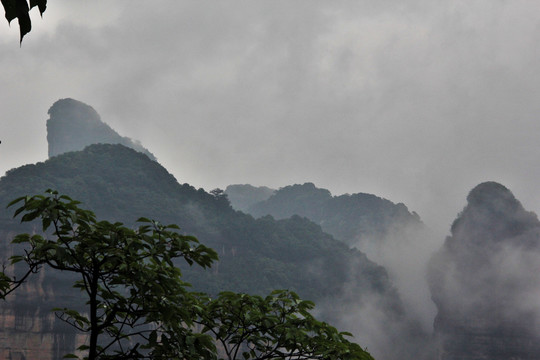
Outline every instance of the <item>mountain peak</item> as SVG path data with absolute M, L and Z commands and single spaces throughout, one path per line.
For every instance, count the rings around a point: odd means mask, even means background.
M 486 206 L 491 207 L 501 205 L 501 201 L 506 204 L 514 206 L 519 203 L 510 190 L 501 184 L 493 181 L 488 181 L 478 185 L 471 190 L 467 198 L 468 203 L 473 206 Z
M 94 119 L 101 121 L 100 117 L 96 110 L 90 106 L 80 101 L 70 98 L 64 98 L 56 101 L 49 109 L 47 113 L 52 117 L 63 116 L 68 116 L 73 117 L 78 115 L 79 116 L 86 117 L 87 120 Z
M 467 197 L 467 204 L 463 211 L 454 222 L 451 229 L 453 234 L 459 232 L 463 234 L 477 234 L 479 230 L 484 234 L 483 239 L 490 242 L 505 241 L 539 225 L 536 214 L 525 210 L 519 200 L 517 200 L 510 190 L 498 183 L 490 181 L 482 183 L 473 188 Z M 480 241 L 474 236 L 476 242 Z

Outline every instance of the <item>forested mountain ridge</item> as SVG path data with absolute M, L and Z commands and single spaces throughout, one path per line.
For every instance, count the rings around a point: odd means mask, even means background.
M 134 220 L 142 216 L 154 218 L 164 223 L 177 223 L 183 231 L 197 236 L 208 245 L 216 248 L 223 257 L 215 276 L 225 283 L 229 281 L 226 276 L 222 278 L 223 264 L 229 256 L 240 258 L 254 256 L 256 261 L 264 259 L 287 263 L 297 263 L 303 259 L 327 261 L 334 255 L 342 260 L 335 259 L 323 273 L 337 275 L 327 283 L 338 287 L 345 277 L 344 259 L 359 258 L 371 275 L 371 281 L 382 281 L 373 287 L 392 289 L 383 268 L 371 262 L 362 254 L 347 247 L 321 231 L 320 227 L 305 219 L 297 217 L 285 220 L 275 220 L 269 216 L 258 219 L 234 210 L 224 195 L 208 193 L 202 189 L 197 190 L 188 184 L 181 185 L 176 182 L 175 178 L 156 162 L 151 161 L 144 155 L 121 145 L 100 144 L 88 146 L 84 151 L 67 153 L 34 165 L 28 165 L 9 171 L 0 181 L 0 202 L 6 203 L 15 197 L 41 192 L 50 187 L 83 202 L 85 206 L 93 210 L 100 217 L 132 224 Z M 297 288 L 306 296 L 312 298 L 334 293 L 336 289 L 314 288 L 287 280 L 282 283 L 282 287 Z M 268 291 L 259 278 L 252 283 L 258 286 L 242 289 L 257 292 Z M 8 210 L 2 209 L 2 222 L 8 222 L 10 215 Z M 296 272 L 295 276 L 305 276 Z
M 362 253 L 347 246 L 321 230 L 319 226 L 299 216 L 284 220 L 275 220 L 271 217 L 256 219 L 249 215 L 233 210 L 226 196 L 220 191 L 209 193 L 186 184 L 182 185 L 160 165 L 143 154 L 121 145 L 100 144 L 89 146 L 82 151 L 70 152 L 56 156 L 44 162 L 11 170 L 0 180 L 0 202 L 6 204 L 15 197 L 43 192 L 46 188 L 53 188 L 83 202 L 84 206 L 96 212 L 99 218 L 120 221 L 130 225 L 142 215 L 162 222 L 179 224 L 183 232 L 197 236 L 205 245 L 213 247 L 219 252 L 220 260 L 209 272 L 183 267 L 184 277 L 195 289 L 213 293 L 224 290 L 240 291 L 261 294 L 277 288 L 284 288 L 296 291 L 303 297 L 330 306 L 319 308 L 325 317 L 338 325 L 343 314 L 337 310 L 342 306 L 354 304 L 354 310 L 361 314 L 363 308 L 378 316 L 378 321 L 408 330 L 415 327 L 406 314 L 400 299 L 384 268 L 372 262 Z M 3 238 L 6 242 L 12 234 L 20 230 L 12 220 L 9 211 L 2 209 L 0 213 Z M 388 336 L 388 340 L 400 345 L 393 349 L 384 349 L 388 353 L 400 353 L 412 351 L 412 341 L 400 333 L 399 337 Z M 56 293 L 49 280 L 48 291 L 49 297 L 44 298 L 40 308 L 50 308 L 57 305 L 47 301 L 66 295 Z M 355 333 L 363 339 L 370 337 L 369 323 L 365 323 L 364 333 Z M 413 332 L 412 336 L 416 342 L 421 334 Z M 7 242 L 2 246 L 6 255 Z M 388 354 L 385 358 L 392 359 L 394 355 Z
M 320 225 L 324 231 L 345 242 L 350 245 L 355 245 L 369 238 L 384 238 L 390 231 L 400 226 L 413 226 L 420 227 L 424 226 L 415 212 L 410 213 L 403 203 L 396 204 L 390 201 L 371 194 L 359 193 L 334 196 L 327 189 L 317 188 L 312 182 L 287 186 L 279 189 L 266 199 L 254 204 L 246 211 L 256 217 L 271 215 L 279 219 L 284 219 L 294 215 L 304 216 Z

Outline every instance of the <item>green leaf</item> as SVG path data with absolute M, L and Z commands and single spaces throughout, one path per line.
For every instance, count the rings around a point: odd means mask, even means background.
M 28 234 L 17 234 L 11 242 L 13 244 L 17 244 L 29 242 L 30 238 L 30 235 Z
M 49 227 L 51 223 L 51 219 L 49 218 L 44 218 L 42 222 L 42 227 L 43 231 L 46 231 Z
M 15 255 L 11 257 L 10 258 L 10 264 L 12 265 L 17 263 L 23 260 L 24 260 L 25 257 L 20 255 Z
M 21 197 L 20 197 L 13 200 L 6 206 L 6 208 L 10 207 L 15 204 L 23 200 L 27 199 L 27 197 L 25 196 Z M 4 3 L 5 2 L 9 2 L 12 0 L 2 0 L 3 5 Z M 3 6 L 6 7 L 6 5 Z M 7 9 L 6 10 L 7 12 Z

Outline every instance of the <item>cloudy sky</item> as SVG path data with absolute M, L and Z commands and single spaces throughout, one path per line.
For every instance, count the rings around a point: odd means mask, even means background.
M 71 97 L 93 106 L 105 121 L 123 135 L 140 140 L 179 181 L 209 190 L 240 182 L 277 187 L 310 181 L 334 194 L 368 192 L 405 204 L 433 227 L 446 230 L 465 203 L 466 193 L 481 181 L 496 180 L 510 188 L 528 210 L 540 211 L 540 120 L 540 2 L 512 0 L 444 1 L 423 0 L 395 1 L 205 1 L 51 0 L 43 19 L 32 9 L 33 29 L 19 48 L 17 23 L 0 22 L 0 173 L 24 164 L 47 159 L 46 127 L 47 110 L 57 99 Z

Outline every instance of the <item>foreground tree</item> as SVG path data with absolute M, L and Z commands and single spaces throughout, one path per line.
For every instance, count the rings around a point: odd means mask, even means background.
M 327 323 L 316 320 L 309 312 L 315 306 L 312 302 L 299 299 L 298 295 L 291 291 L 277 290 L 265 297 L 227 292 L 221 293 L 216 299 L 204 298 L 203 302 L 205 311 L 195 322 L 203 326 L 203 333 L 210 333 L 216 339 L 225 359 L 232 360 L 240 358 L 246 359 L 350 359 L 373 360 L 373 358 L 357 344 L 348 341 L 344 338 L 352 334 L 338 331 Z
M 58 318 L 82 332 L 89 333 L 89 342 L 78 348 L 87 360 L 104 359 L 247 359 L 348 359 L 372 360 L 371 356 L 358 345 L 344 339 L 349 333 L 341 333 L 326 323 L 316 320 L 309 312 L 315 304 L 300 299 L 294 292 L 276 291 L 266 297 L 223 292 L 215 300 L 204 294 L 187 291 L 188 284 L 181 280 L 181 273 L 175 263 L 178 259 L 207 268 L 218 258 L 216 252 L 198 242 L 197 238 L 180 234 L 176 225 L 164 226 L 145 218 L 138 219 L 141 224 L 135 231 L 120 224 L 97 220 L 93 212 L 79 208 L 79 202 L 49 189 L 46 194 L 19 198 L 11 202 L 9 206 L 19 205 L 14 216 L 22 215 L 21 221 L 26 223 L 40 218 L 44 235 L 19 234 L 11 242 L 25 246 L 24 255 L 15 255 L 10 258 L 12 265 L 24 265 L 17 277 L 9 277 L 4 270 L 0 275 L 0 298 L 4 298 L 28 280 L 31 275 L 45 268 L 71 273 L 76 276 L 73 287 L 80 290 L 86 300 L 85 307 L 54 309 Z M 78 358 L 73 354 L 67 354 L 68 358 Z
M 214 351 L 213 343 L 209 336 L 197 334 L 191 331 L 192 319 L 191 311 L 195 298 L 186 289 L 187 284 L 182 281 L 180 270 L 172 262 L 181 257 L 190 265 L 194 263 L 207 268 L 217 258 L 217 254 L 211 249 L 199 244 L 196 238 L 179 234 L 175 225 L 164 226 L 143 218 L 139 219 L 141 226 L 134 231 L 120 224 L 97 220 L 92 212 L 78 207 L 78 202 L 49 190 L 46 196 L 21 197 L 9 205 L 22 204 L 15 212 L 15 216 L 22 214 L 22 223 L 40 218 L 44 233 L 50 232 L 50 236 L 20 234 L 14 238 L 13 243 L 28 245 L 23 255 L 11 256 L 11 264 L 22 262 L 27 265 L 26 271 L 15 280 L 2 274 L 2 297 L 13 291 L 43 267 L 76 274 L 78 278 L 73 286 L 81 290 L 87 300 L 84 312 L 73 309 L 55 309 L 57 317 L 89 335 L 89 342 L 78 349 L 89 354 L 85 359 L 143 359 L 210 358 Z

